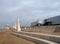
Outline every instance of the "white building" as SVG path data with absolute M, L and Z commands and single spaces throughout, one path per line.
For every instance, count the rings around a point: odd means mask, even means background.
M 44 24 L 44 21 L 37 20 L 37 21 L 31 23 L 31 26 L 40 26 Z
M 12 28 L 17 29 L 17 25 L 16 24 L 12 26 L 14 27 Z
M 10 29 L 9 25 L 8 23 L 5 27 L 5 29 Z

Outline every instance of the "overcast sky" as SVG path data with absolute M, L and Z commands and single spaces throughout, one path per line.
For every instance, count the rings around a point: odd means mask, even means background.
M 31 22 L 39 19 L 40 20 L 45 20 L 43 19 L 55 16 L 60 15 L 60 0 L 0 0 L 0 27 L 1 27 L 7 24 L 7 23 L 11 25 L 14 25 L 12 24 L 16 23 L 18 16 L 20 19 L 21 26 L 22 25 L 29 25 Z

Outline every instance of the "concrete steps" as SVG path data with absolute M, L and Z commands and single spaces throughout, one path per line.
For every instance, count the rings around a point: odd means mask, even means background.
M 60 36 L 54 35 L 43 34 L 39 33 L 27 32 L 19 32 L 17 33 L 22 34 L 30 36 L 39 38 L 51 41 L 55 42 L 60 43 Z
M 18 37 L 21 37 L 28 40 L 35 42 L 37 44 L 58 44 L 58 43 L 47 40 L 35 37 L 24 34 L 17 33 L 13 32 L 12 34 Z

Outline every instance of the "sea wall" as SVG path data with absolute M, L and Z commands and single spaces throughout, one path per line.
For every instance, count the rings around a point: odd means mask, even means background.
M 49 33 L 47 34 L 55 32 L 60 32 L 60 27 L 58 26 L 40 26 L 38 27 L 24 27 L 23 26 L 22 31 L 34 32 L 46 33 Z

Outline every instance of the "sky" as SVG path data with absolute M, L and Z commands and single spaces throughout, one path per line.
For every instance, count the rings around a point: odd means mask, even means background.
M 60 0 L 0 0 L 0 27 L 3 27 L 7 24 L 11 25 L 11 26 L 16 23 L 18 18 L 20 19 L 21 26 L 23 26 L 28 25 L 26 26 L 30 25 L 31 22 L 38 20 L 38 19 L 42 21 L 43 20 L 47 18 L 48 18 L 60 15 Z

